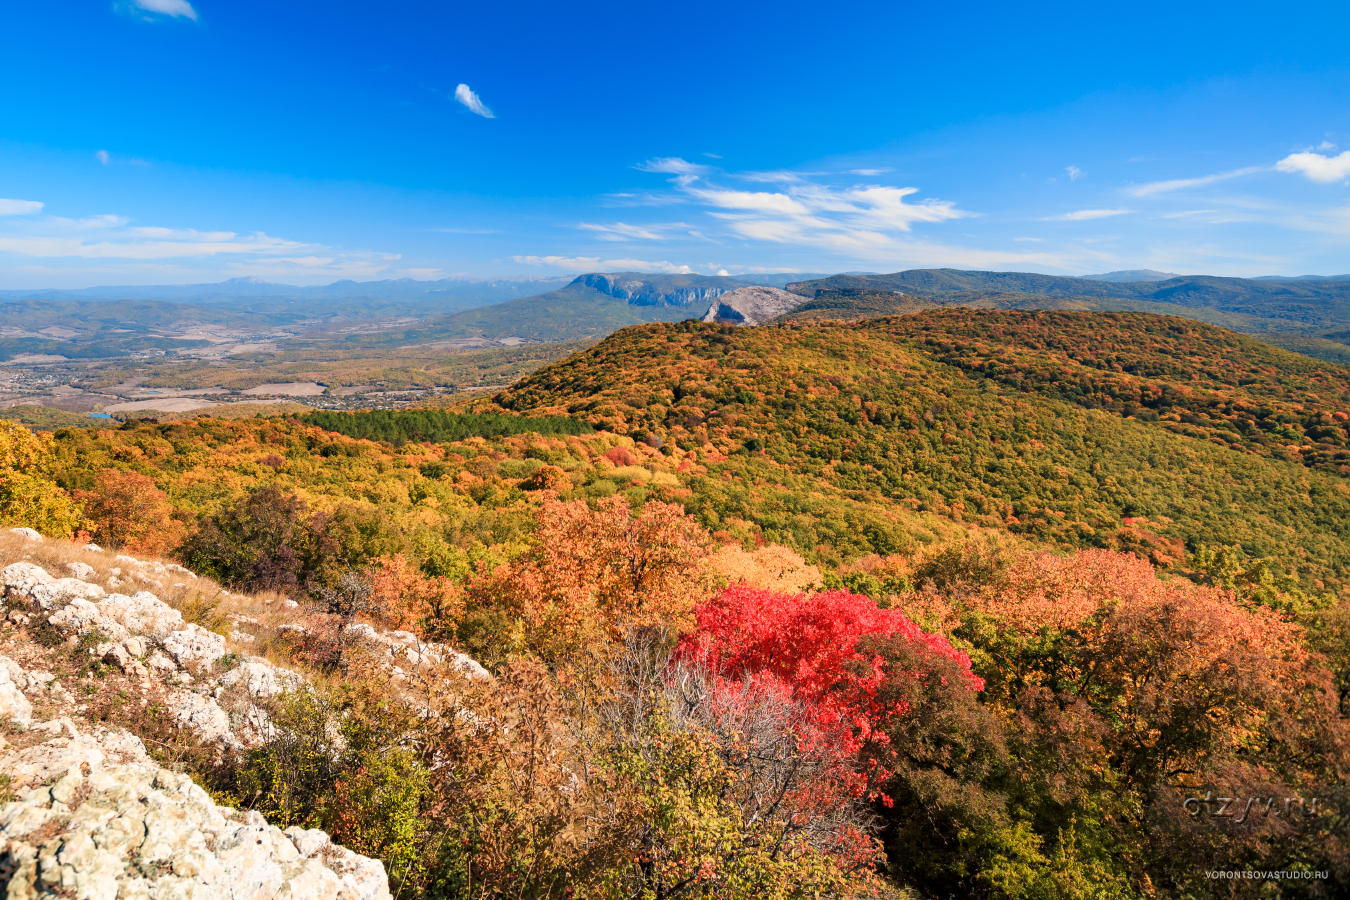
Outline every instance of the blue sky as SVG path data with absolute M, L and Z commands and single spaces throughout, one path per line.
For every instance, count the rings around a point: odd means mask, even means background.
M 1037 4 L 612 3 L 259 3 L 243 0 L 52 0 L 0 6 L 0 288 L 202 282 L 247 275 L 302 285 L 351 278 L 534 275 L 622 269 L 705 272 L 894 270 L 933 266 L 1084 274 L 1129 268 L 1237 275 L 1350 273 L 1350 4 Z

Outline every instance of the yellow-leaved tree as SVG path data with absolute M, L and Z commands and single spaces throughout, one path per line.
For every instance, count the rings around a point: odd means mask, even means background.
M 81 520 L 81 507 L 69 494 L 55 483 L 50 476 L 52 457 L 51 436 L 44 434 L 36 434 L 18 423 L 0 419 L 0 525 L 30 527 L 44 534 L 68 538 L 72 536 Z

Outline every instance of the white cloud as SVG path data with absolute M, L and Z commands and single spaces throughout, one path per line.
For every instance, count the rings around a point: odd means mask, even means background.
M 861 169 L 848 170 L 848 174 L 857 175 L 867 177 L 873 177 L 894 171 L 889 168 L 865 168 Z
M 1282 172 L 1299 173 L 1317 183 L 1329 183 L 1350 178 L 1350 151 L 1343 152 L 1337 156 L 1326 156 L 1310 151 L 1305 151 L 1292 154 L 1276 163 L 1276 169 Z
M 445 276 L 444 270 L 437 268 L 409 268 L 400 270 L 400 274 L 406 277 L 422 280 L 432 280 L 441 278 Z
M 545 265 L 558 267 L 575 271 L 599 271 L 601 267 L 601 259 L 596 257 L 528 256 L 517 255 L 512 258 L 517 263 L 533 265 Z
M 938 224 L 977 215 L 958 208 L 953 201 L 933 199 L 916 202 L 909 200 L 918 188 L 862 184 L 843 186 L 823 182 L 822 173 L 793 172 L 734 174 L 729 177 L 761 181 L 780 179 L 774 190 L 740 190 L 723 187 L 707 169 L 678 158 L 657 158 L 638 168 L 675 177 L 668 179 L 675 189 L 667 196 L 684 197 L 705 207 L 705 212 L 723 227 L 723 234 L 712 233 L 710 240 L 758 241 L 789 246 L 818 256 L 829 255 L 884 266 L 947 266 L 981 268 L 1004 267 L 1077 270 L 1085 266 L 1110 265 L 1116 261 L 1108 254 L 1077 245 L 1055 252 L 1023 252 L 971 249 L 911 238 L 915 225 Z
M 1127 209 L 1086 209 L 1049 217 L 1045 217 L 1043 221 L 1082 221 L 1098 219 L 1127 214 L 1134 211 Z
M 576 227 L 595 233 L 598 239 L 608 241 L 653 240 L 665 240 L 668 236 L 665 232 L 677 229 L 685 229 L 689 227 L 682 223 L 671 223 L 640 225 L 633 225 L 622 222 L 608 224 L 581 223 Z
M 1068 174 L 1071 180 L 1074 181 L 1083 174 L 1081 169 L 1074 165 L 1068 165 L 1065 170 Z
M 904 198 L 918 192 L 916 188 L 901 188 L 871 185 L 838 188 L 812 183 L 796 183 L 784 185 L 774 192 L 755 192 L 724 189 L 711 184 L 681 184 L 684 193 L 716 210 L 709 214 L 721 220 L 738 235 L 761 240 L 808 245 L 824 243 L 842 247 L 880 245 L 889 242 L 888 233 L 911 231 L 913 223 L 937 223 L 972 215 L 957 209 L 950 201 L 928 200 L 918 203 L 907 203 Z
M 4 259 L 7 271 L 15 271 L 36 260 L 60 260 L 68 271 L 143 273 L 152 269 L 166 272 L 180 261 L 196 260 L 195 274 L 207 276 L 229 271 L 233 274 L 265 274 L 306 273 L 315 277 L 372 275 L 386 269 L 399 256 L 365 251 L 336 251 L 321 245 L 275 237 L 262 231 L 245 234 L 230 231 L 133 225 L 125 216 L 107 214 L 75 219 L 46 215 L 0 220 L 0 259 Z M 39 212 L 43 205 L 34 201 L 7 201 L 23 205 L 15 211 L 21 215 Z
M 646 172 L 672 174 L 679 176 L 696 176 L 712 171 L 706 166 L 689 162 L 679 157 L 661 158 L 657 157 L 635 166 L 637 170 Z
M 109 152 L 101 149 L 95 152 L 94 156 L 102 165 L 107 166 L 113 164 L 114 161 Z M 123 157 L 118 159 L 117 163 L 123 165 L 129 165 L 145 167 L 150 165 L 147 161 L 140 159 Z
M 1177 179 L 1155 182 L 1129 188 L 1127 192 L 1137 197 L 1149 196 L 1162 193 L 1194 187 L 1199 187 L 1268 170 L 1266 167 L 1247 167 L 1227 172 L 1189 179 Z
M 657 272 L 675 274 L 695 274 L 695 270 L 686 265 L 679 265 L 664 261 L 647 261 L 627 258 L 613 259 L 603 259 L 595 257 L 529 256 L 513 255 L 513 260 L 518 263 L 534 265 L 547 265 L 580 272 L 615 271 L 634 271 Z
M 10 216 L 31 215 L 41 211 L 44 204 L 38 201 L 7 199 L 0 198 L 0 216 Z
M 704 152 L 706 153 L 701 154 L 706 157 L 719 160 L 724 158 L 719 154 Z
M 454 95 L 456 100 L 477 115 L 487 118 L 495 118 L 493 112 L 486 106 L 475 92 L 471 90 L 467 84 L 460 83 L 457 87 Z
M 1017 237 L 1013 239 L 1016 242 L 1043 242 L 1044 238 L 1034 237 Z
M 175 17 L 183 17 L 195 21 L 199 18 L 197 13 L 187 0 L 131 0 L 134 6 L 143 10 Z

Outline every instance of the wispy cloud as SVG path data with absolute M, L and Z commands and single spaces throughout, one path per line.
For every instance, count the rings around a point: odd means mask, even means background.
M 667 239 L 670 231 L 689 229 L 684 223 L 666 223 L 642 225 L 633 225 L 621 222 L 606 224 L 580 223 L 577 227 L 583 230 L 593 232 L 598 239 L 609 241 L 651 240 L 658 241 Z
M 111 165 L 115 162 L 119 164 L 145 167 L 150 165 L 147 161 L 141 159 L 120 157 L 115 160 L 107 150 L 101 149 L 95 152 L 94 156 L 102 165 L 107 166 Z
M 0 254 L 31 260 L 60 260 L 68 267 L 82 266 L 88 261 L 108 261 L 119 269 L 136 269 L 152 263 L 194 260 L 216 270 L 244 267 L 252 274 L 300 271 L 341 276 L 378 273 L 399 255 L 365 251 L 336 251 L 322 245 L 276 237 L 261 231 L 243 234 L 230 231 L 138 225 L 123 216 L 109 214 L 75 218 L 36 214 L 44 207 L 37 201 L 0 200 L 0 212 L 12 216 L 0 222 Z
M 177 18 L 185 18 L 195 21 L 199 19 L 196 11 L 187 0 L 132 0 L 132 6 L 138 9 Z
M 664 261 L 649 261 L 625 258 L 613 259 L 603 259 L 596 257 L 529 256 L 516 255 L 512 257 L 515 262 L 523 264 L 552 266 L 578 272 L 619 271 L 633 271 L 656 272 L 675 274 L 695 274 L 695 270 L 687 265 L 679 265 Z
M 1075 165 L 1068 165 L 1065 170 L 1072 181 L 1076 181 L 1083 173 L 1081 169 Z
M 0 216 L 15 216 L 30 215 L 38 213 L 43 209 L 44 204 L 39 201 L 8 199 L 0 198 Z
M 1350 178 L 1350 151 L 1343 152 L 1337 156 L 1325 156 L 1310 150 L 1291 154 L 1276 164 L 1276 169 L 1282 172 L 1301 174 L 1317 183 L 1330 183 Z M 1324 144 L 1327 149 L 1335 149 L 1334 145 Z
M 1083 221 L 1106 218 L 1130 213 L 1134 210 L 1126 209 L 1085 209 L 1054 216 L 1044 217 L 1042 221 Z
M 688 202 L 688 198 L 672 193 L 634 192 L 622 192 L 604 195 L 601 199 L 601 205 L 609 207 L 650 207 L 683 204 Z
M 1203 186 L 1264 171 L 1268 171 L 1268 167 L 1255 166 L 1194 178 L 1168 180 L 1149 183 L 1132 187 L 1127 190 L 1132 196 L 1141 197 L 1190 188 Z
M 454 95 L 456 100 L 472 112 L 480 116 L 491 119 L 495 117 L 494 113 L 484 104 L 478 95 L 465 84 L 461 83 L 457 87 Z
M 887 168 L 863 168 L 861 169 L 848 170 L 848 174 L 851 174 L 866 177 L 873 177 L 888 173 L 894 170 Z
M 678 157 L 657 157 L 634 166 L 637 170 L 645 172 L 671 174 L 679 176 L 696 176 L 705 174 L 711 171 L 709 167 L 687 161 Z

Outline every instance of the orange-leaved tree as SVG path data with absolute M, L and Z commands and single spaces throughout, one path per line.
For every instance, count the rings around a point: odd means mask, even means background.
M 165 492 L 159 489 L 152 478 L 133 471 L 110 469 L 103 469 L 97 476 L 95 490 L 77 492 L 77 496 L 85 502 L 85 518 L 94 526 L 95 538 L 111 547 L 134 553 L 161 554 L 169 552 L 180 544 L 185 534 L 184 525 L 173 518 L 174 508 Z
M 427 576 L 403 553 L 379 558 L 369 570 L 374 615 L 386 628 L 411 630 L 424 638 L 453 639 L 457 622 L 464 609 L 464 592 L 453 579 L 443 576 Z
M 592 509 L 583 501 L 563 502 L 550 493 L 543 499 L 532 548 L 520 557 L 472 579 L 469 589 L 472 604 L 502 612 L 512 619 L 525 648 L 551 658 L 621 638 L 630 628 L 659 624 L 677 633 L 691 623 L 691 609 L 707 594 L 703 564 L 708 544 L 704 530 L 678 506 L 652 501 L 636 512 L 622 495 L 599 500 Z

